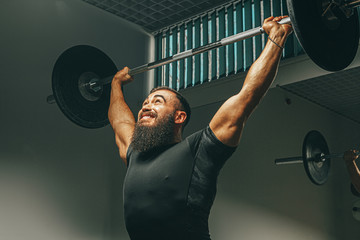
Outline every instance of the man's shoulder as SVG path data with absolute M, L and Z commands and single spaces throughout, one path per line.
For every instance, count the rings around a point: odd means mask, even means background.
M 206 127 L 196 131 L 185 138 L 185 141 L 190 142 L 196 141 L 200 140 L 202 136 L 209 126 Z
M 186 136 L 185 140 L 190 141 L 194 141 L 202 139 L 208 139 L 208 140 L 216 143 L 220 142 L 215 135 L 211 129 L 209 125 L 207 125 L 207 126 L 193 133 L 187 137 Z
M 227 152 L 233 153 L 236 149 L 236 147 L 231 147 L 226 145 L 219 140 L 211 129 L 210 126 L 206 126 L 206 127 L 192 134 L 186 138 L 186 140 L 194 151 L 196 151 L 200 148 L 206 151 L 205 149 L 210 149 L 209 153 L 210 152 L 214 151 Z

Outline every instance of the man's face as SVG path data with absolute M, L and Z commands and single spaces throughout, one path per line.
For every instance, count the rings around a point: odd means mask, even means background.
M 138 115 L 138 121 L 135 126 L 132 138 L 132 145 L 134 149 L 140 152 L 147 152 L 152 149 L 167 145 L 174 141 L 175 114 L 178 98 L 177 100 L 176 95 L 169 91 L 165 90 L 159 90 L 149 95 L 150 96 L 144 101 L 143 106 Z
M 172 114 L 176 111 L 176 107 L 179 103 L 179 101 L 174 93 L 170 91 L 166 90 L 158 90 L 158 91 L 151 93 L 143 103 L 142 107 L 138 114 L 138 126 L 152 126 L 156 125 L 159 120 L 163 119 Z

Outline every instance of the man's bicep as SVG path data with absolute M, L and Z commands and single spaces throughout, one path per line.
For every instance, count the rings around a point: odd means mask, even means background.
M 125 163 L 126 163 L 126 154 L 129 146 L 131 142 L 132 136 L 134 131 L 134 127 L 135 125 L 131 123 L 118 123 L 114 129 L 115 135 L 116 143 L 119 149 L 119 152 L 120 156 Z
M 220 141 L 226 145 L 231 146 L 237 146 L 240 140 L 241 134 L 245 123 L 249 115 L 246 108 L 247 104 L 245 100 L 241 99 L 241 95 L 235 95 L 230 98 L 221 106 L 212 119 L 209 125 L 211 129 L 215 135 Z

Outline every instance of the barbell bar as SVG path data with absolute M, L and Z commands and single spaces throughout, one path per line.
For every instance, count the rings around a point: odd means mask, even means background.
M 165 65 L 176 61 L 190 57 L 227 45 L 263 34 L 265 32 L 261 26 L 255 28 L 227 37 L 213 43 L 207 44 L 203 46 L 184 51 L 163 59 L 146 64 L 133 68 L 129 70 L 129 75 L 133 76 Z M 330 0 L 322 0 L 323 3 L 329 2 L 328 6 L 323 9 L 322 17 L 325 17 L 325 13 L 327 13 L 332 5 L 334 5 L 340 9 L 342 8 L 351 9 L 355 8 L 360 5 L 360 0 L 355 0 L 351 2 L 345 3 L 345 1 L 342 5 L 338 4 L 342 1 Z M 110 76 L 100 79 L 93 78 L 90 82 L 85 84 L 92 90 L 96 92 L 100 90 L 99 86 L 111 83 L 114 75 L 110 75 Z M 278 22 L 281 24 L 292 24 L 290 17 L 287 17 Z
M 264 30 L 261 26 L 255 28 L 224 38 L 218 41 L 195 48 L 178 53 L 166 58 L 143 65 L 133 68 L 129 70 L 129 75 L 133 76 L 156 68 L 164 65 L 203 53 L 220 47 L 232 44 L 236 42 L 240 41 L 260 35 L 266 32 Z M 112 75 L 102 79 L 92 79 L 83 87 L 88 87 L 92 90 L 96 92 L 100 90 L 99 86 L 111 83 L 114 75 Z M 291 21 L 289 17 L 287 17 L 278 22 L 280 24 L 291 24 Z
M 49 96 L 47 100 L 50 104 L 54 99 L 65 116 L 78 125 L 87 128 L 99 128 L 108 124 L 107 113 L 109 104 L 110 86 L 113 76 L 118 70 L 111 59 L 99 49 L 84 45 L 79 45 L 68 49 L 58 58 L 54 66 L 52 78 L 53 97 Z M 281 20 L 279 24 L 292 24 L 295 34 L 301 45 L 310 58 L 320 67 L 328 71 L 338 71 L 347 67 L 353 60 L 356 54 L 359 42 L 359 22 L 356 7 L 360 5 L 360 0 L 351 1 L 335 0 L 287 0 L 287 5 L 290 17 Z M 136 75 L 167 64 L 233 43 L 265 33 L 261 26 L 222 39 L 216 42 L 182 52 L 169 57 L 130 69 L 130 75 Z
M 319 131 L 313 130 L 307 133 L 303 141 L 302 152 L 302 156 L 282 158 L 275 159 L 275 165 L 297 164 L 302 163 L 309 178 L 314 184 L 319 185 L 324 184 L 327 180 L 330 167 L 330 160 L 334 158 L 343 158 L 344 153 L 336 153 L 330 154 L 328 146 L 324 137 Z M 360 157 L 360 152 L 356 150 L 356 155 Z
M 355 0 L 350 2 L 344 3 L 343 7 L 349 8 L 353 8 L 359 6 L 360 4 L 360 0 Z
M 138 74 L 143 73 L 164 65 L 190 57 L 227 45 L 263 34 L 264 32 L 263 28 L 260 26 L 255 28 L 224 38 L 218 41 L 195 48 L 191 49 L 178 53 L 166 58 L 162 59 L 146 64 L 133 68 L 129 69 L 129 75 L 133 76 Z M 94 75 L 87 81 L 78 85 L 82 92 L 92 92 L 96 93 L 102 90 L 103 86 L 112 82 L 115 73 L 104 78 L 99 78 Z M 289 17 L 280 20 L 278 24 L 291 24 L 291 21 Z M 47 102 L 51 104 L 55 102 L 55 98 L 51 95 L 47 97 Z
M 294 164 L 303 163 L 303 158 L 302 156 L 298 156 L 296 157 L 280 158 L 275 160 L 275 164 L 277 165 L 290 164 Z M 339 158 L 343 158 L 344 154 L 345 153 L 333 153 L 335 154 L 331 154 L 325 155 L 321 154 L 315 158 L 315 161 L 325 161 L 326 159 Z M 360 156 L 360 152 L 358 151 L 356 151 L 356 155 L 359 156 Z

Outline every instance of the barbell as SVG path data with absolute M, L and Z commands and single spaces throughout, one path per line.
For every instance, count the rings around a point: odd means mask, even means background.
M 112 60 L 104 53 L 95 47 L 84 45 L 78 45 L 68 49 L 59 56 L 53 68 L 52 79 L 53 99 L 50 95 L 49 100 L 54 99 L 65 116 L 77 125 L 87 128 L 101 128 L 109 123 L 107 115 L 110 99 L 110 84 L 114 74 L 118 71 Z M 338 71 L 344 69 L 352 62 L 356 55 L 359 42 L 359 21 L 356 7 L 360 5 L 360 0 L 347 1 L 343 0 L 286 0 L 289 13 L 289 18 L 282 19 L 281 24 L 291 23 L 301 46 L 311 59 L 320 67 L 328 71 Z M 175 54 L 175 55 L 131 69 L 129 74 L 134 75 L 186 58 L 249 38 L 265 33 L 261 26 L 222 39 L 216 42 Z
M 302 156 L 282 158 L 275 159 L 275 165 L 294 164 L 303 163 L 306 173 L 309 178 L 314 184 L 318 185 L 322 185 L 327 181 L 330 168 L 330 160 L 334 158 L 343 158 L 344 153 L 338 153 L 330 154 L 328 146 L 324 137 L 319 131 L 313 130 L 307 133 L 303 141 L 302 150 Z M 357 155 L 360 156 L 360 154 L 357 150 Z

